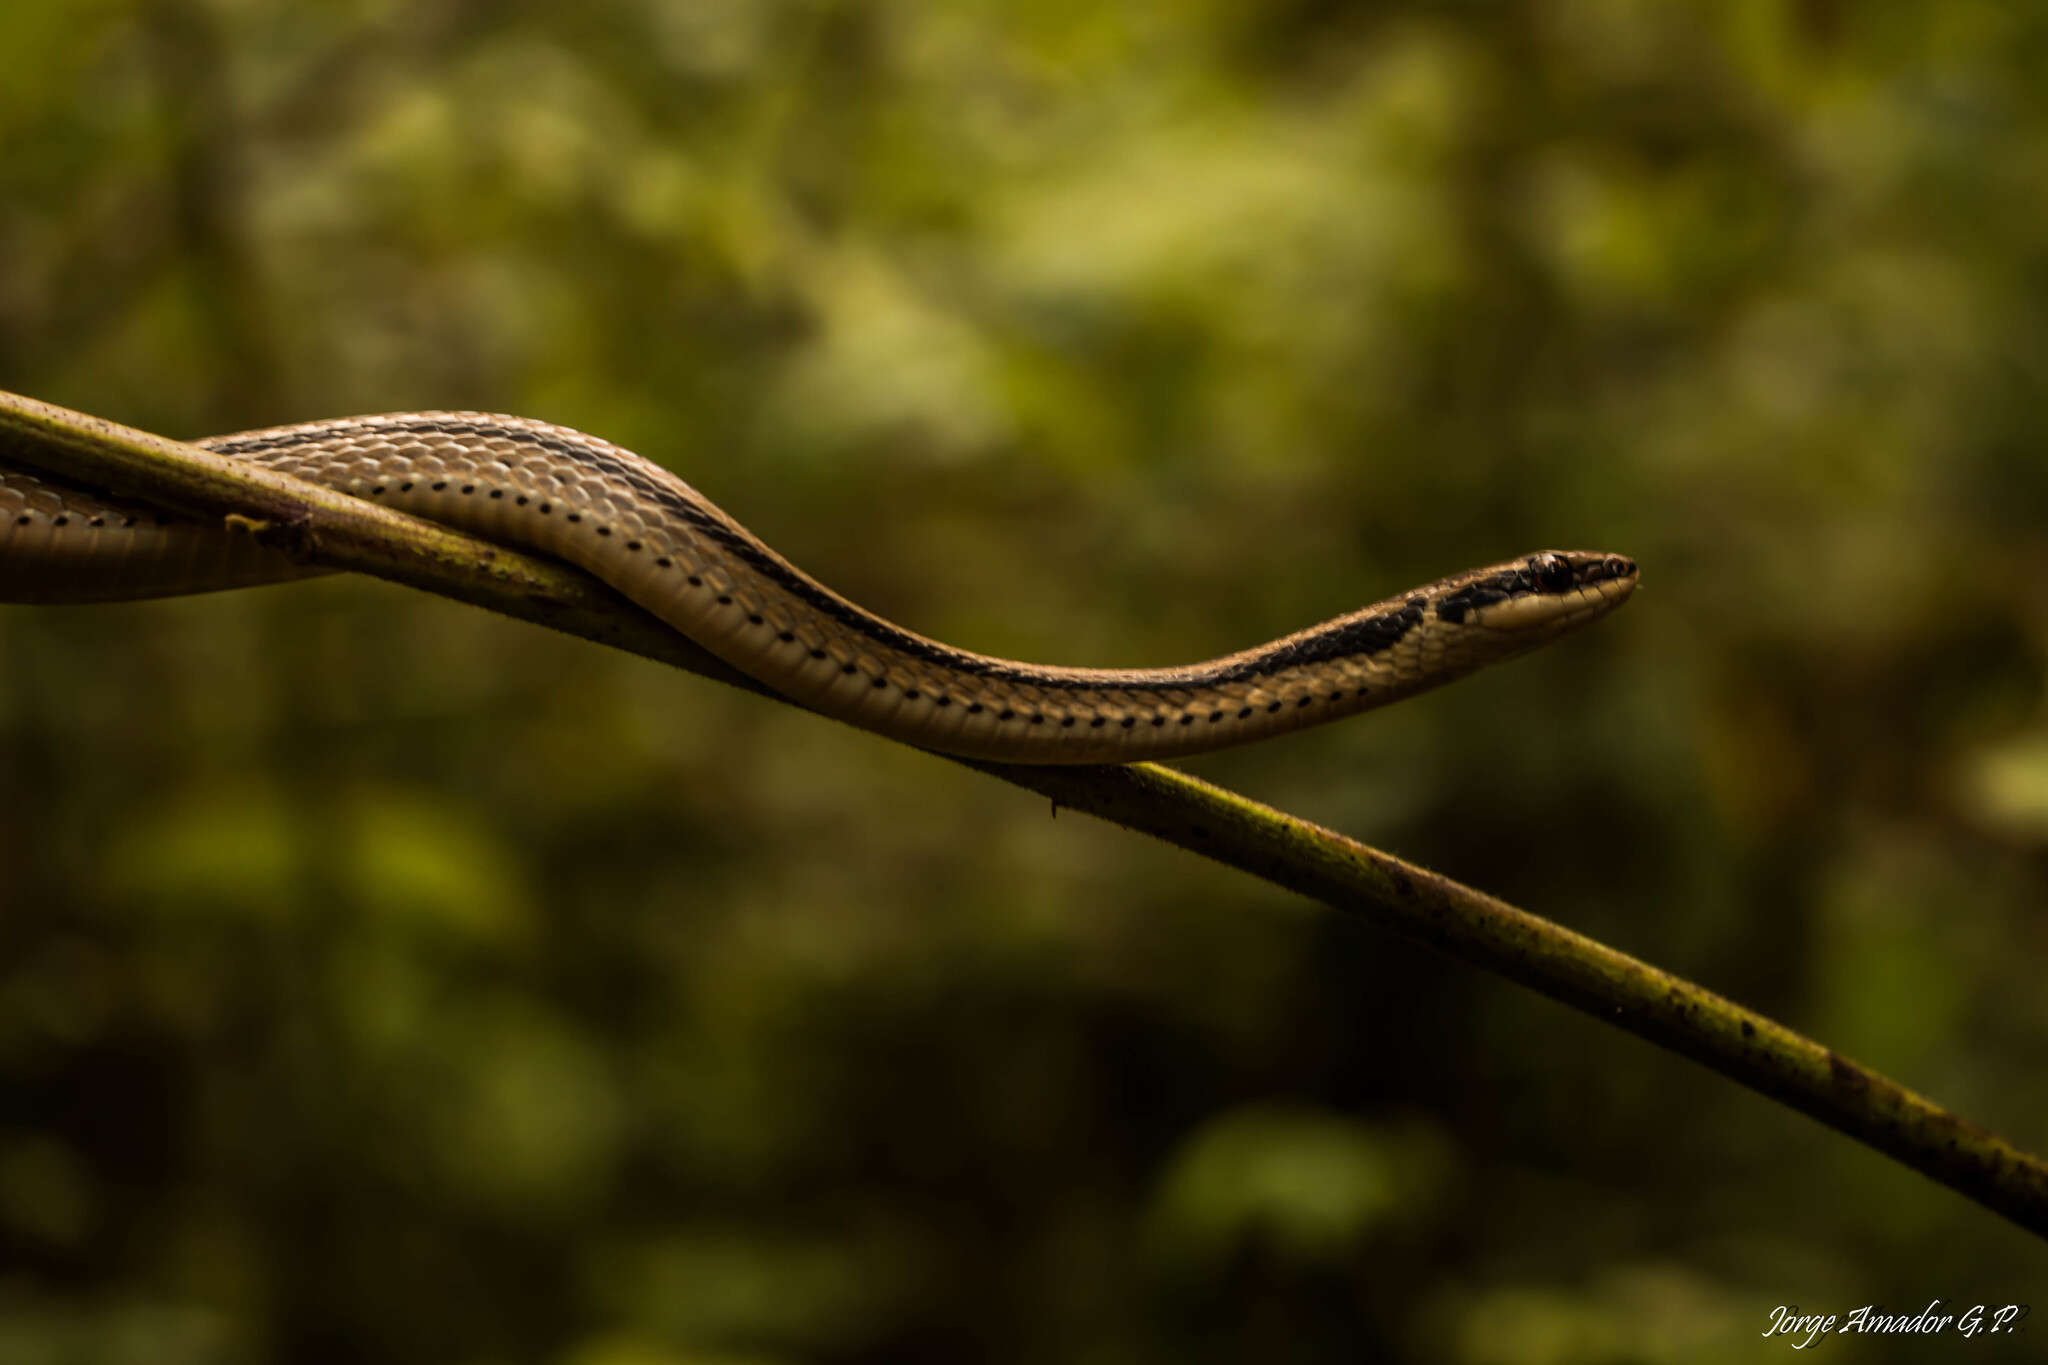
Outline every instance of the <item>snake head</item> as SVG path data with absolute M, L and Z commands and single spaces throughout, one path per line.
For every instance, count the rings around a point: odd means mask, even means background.
M 1603 552 L 1545 551 L 1452 580 L 1435 602 L 1435 612 L 1442 620 L 1494 630 L 1525 631 L 1540 628 L 1555 630 L 1581 624 L 1622 604 L 1634 592 L 1640 571 L 1632 558 Z

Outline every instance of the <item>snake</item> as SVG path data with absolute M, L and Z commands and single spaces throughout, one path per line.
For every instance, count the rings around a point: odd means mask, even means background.
M 1639 579 L 1634 559 L 1606 552 L 1544 551 L 1462 572 L 1238 652 L 1171 668 L 1056 667 L 978 653 L 924 637 L 860 606 L 802 571 L 664 465 L 594 436 L 535 419 L 486 413 L 421 411 L 315 421 L 204 438 L 192 444 L 501 543 L 559 558 L 585 570 L 722 660 L 800 706 L 907 743 L 968 758 L 1023 764 L 1126 763 L 1196 754 L 1255 741 L 1374 709 L 1539 646 L 1627 602 Z M 281 581 L 322 571 L 211 520 L 8 463 L 0 450 L 0 602 L 98 602 L 201 592 Z

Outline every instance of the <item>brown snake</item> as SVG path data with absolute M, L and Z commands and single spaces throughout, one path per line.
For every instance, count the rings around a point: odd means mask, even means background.
M 635 453 L 570 429 L 518 417 L 456 412 L 422 412 L 330 420 L 209 438 L 195 444 L 499 541 L 549 553 L 585 569 L 728 663 L 806 707 L 909 743 L 972 757 L 1020 763 L 1130 762 L 1228 747 L 1377 707 L 1542 644 L 1623 604 L 1638 583 L 1633 560 L 1599 552 L 1544 552 L 1455 575 L 1248 650 L 1200 663 L 1152 670 L 1047 667 L 964 651 L 911 633 L 852 603 L 804 574 L 674 474 Z M 309 569 L 222 527 L 0 464 L 0 602 L 96 601 L 197 592 L 303 576 Z

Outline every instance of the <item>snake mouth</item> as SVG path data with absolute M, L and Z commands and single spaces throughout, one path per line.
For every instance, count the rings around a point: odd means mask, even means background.
M 1577 591 L 1594 613 L 1617 607 L 1628 600 L 1639 584 L 1639 567 L 1633 559 L 1619 555 L 1600 555 L 1596 564 L 1589 555 L 1586 562 L 1574 565 Z M 1586 619 L 1575 615 L 1574 620 Z

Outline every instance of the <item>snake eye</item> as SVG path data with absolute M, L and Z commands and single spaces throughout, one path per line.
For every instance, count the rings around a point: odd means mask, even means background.
M 1569 564 L 1560 556 L 1553 553 L 1547 553 L 1534 556 L 1529 560 L 1528 565 L 1538 584 L 1546 591 L 1563 592 L 1574 584 L 1574 574 Z

